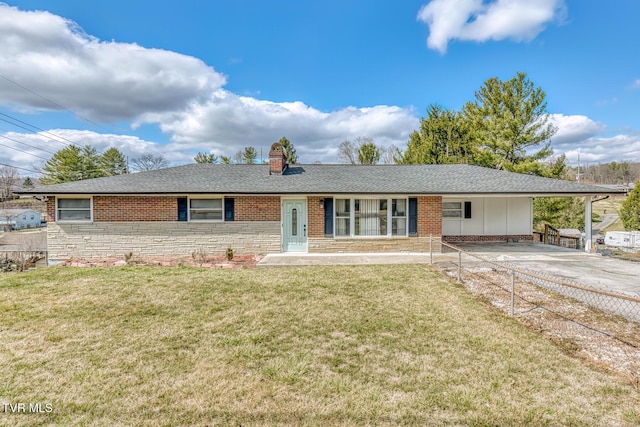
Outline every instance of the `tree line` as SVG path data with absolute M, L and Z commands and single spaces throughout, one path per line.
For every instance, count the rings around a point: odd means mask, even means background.
M 255 147 L 251 146 L 248 146 L 237 152 L 231 157 L 222 155 L 218 156 L 212 153 L 198 152 L 194 158 L 195 163 L 222 164 L 256 164 L 258 161 L 258 153 Z M 298 164 L 298 157 L 293 143 L 285 137 L 283 137 L 278 141 L 285 150 L 288 164 Z

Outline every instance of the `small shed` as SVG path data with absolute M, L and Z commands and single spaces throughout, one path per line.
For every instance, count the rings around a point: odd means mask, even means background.
M 0 230 L 4 229 L 6 231 L 33 228 L 39 227 L 41 224 L 41 215 L 39 212 L 29 209 L 0 209 Z

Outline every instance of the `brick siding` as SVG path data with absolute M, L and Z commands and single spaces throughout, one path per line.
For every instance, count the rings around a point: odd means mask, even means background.
M 309 238 L 315 238 L 324 237 L 324 207 L 320 207 L 320 200 L 331 196 L 309 196 L 307 199 L 308 225 L 308 234 Z
M 57 198 L 49 196 L 51 197 L 47 197 L 46 201 L 46 205 L 47 221 L 50 222 L 54 222 L 56 218 L 56 204 L 55 199 Z
M 281 201 L 279 196 L 234 196 L 234 213 L 236 221 L 281 221 Z
M 177 196 L 93 196 L 93 222 L 156 222 L 177 221 L 178 217 Z M 234 203 L 234 220 L 239 221 L 280 221 L 280 196 L 236 196 Z M 47 214 L 50 222 L 55 222 L 56 214 L 56 206 L 55 197 L 47 197 Z
M 168 196 L 164 197 L 154 196 L 95 196 L 93 199 L 93 218 L 94 222 L 132 222 L 136 221 L 141 222 L 176 221 L 178 216 L 177 207 L 177 198 Z
M 417 229 L 419 237 L 426 237 L 431 235 L 436 236 L 441 236 L 442 232 L 442 196 L 421 196 L 417 198 L 418 208 L 418 225 Z

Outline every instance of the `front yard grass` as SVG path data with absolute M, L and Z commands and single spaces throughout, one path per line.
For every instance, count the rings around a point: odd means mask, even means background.
M 0 425 L 32 426 L 217 425 L 640 425 L 640 392 L 613 375 L 588 366 L 545 339 L 516 322 L 497 313 L 425 266 L 398 265 L 394 266 L 341 266 L 240 270 L 144 267 L 102 268 L 48 268 L 22 274 L 0 275 Z M 2 412 L 3 403 L 38 403 L 49 403 L 53 411 L 37 414 Z

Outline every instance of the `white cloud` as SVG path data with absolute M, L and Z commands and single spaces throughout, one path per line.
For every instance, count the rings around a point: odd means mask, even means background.
M 497 0 L 489 2 L 481 0 L 432 0 L 420 9 L 417 18 L 428 25 L 430 29 L 430 34 L 427 40 L 428 47 L 445 53 L 450 40 L 458 40 L 483 42 L 489 40 L 512 39 L 516 41 L 530 41 L 543 31 L 547 23 L 563 18 L 565 9 L 564 0 Z
M 621 162 L 640 162 L 640 136 L 634 135 L 616 135 L 612 137 L 589 138 L 568 148 L 565 152 L 568 160 L 571 164 L 577 164 L 578 154 L 580 157 L 580 161 L 582 165 L 593 163 L 608 163 L 612 161 Z
M 580 155 L 581 164 L 594 163 L 605 163 L 616 161 L 640 162 L 640 136 L 631 134 L 627 135 L 601 136 L 606 130 L 605 125 L 582 115 L 572 115 L 552 114 L 551 118 L 554 124 L 558 127 L 558 131 L 552 139 L 551 144 L 555 154 L 565 154 L 569 163 L 575 165 Z
M 197 58 L 159 49 L 148 49 L 135 44 L 101 41 L 84 33 L 75 23 L 45 11 L 28 12 L 0 3 L 0 31 L 2 38 L 0 45 L 0 74 L 33 92 L 27 91 L 6 81 L 0 86 L 0 104 L 11 105 L 47 110 L 59 110 L 62 106 L 94 120 L 103 122 L 134 118 L 145 112 L 154 111 L 160 112 L 183 108 L 188 102 L 219 88 L 225 83 L 225 77 Z M 57 106 L 41 97 L 56 101 Z
M 551 122 L 558 128 L 557 132 L 552 139 L 553 144 L 558 147 L 569 146 L 602 133 L 605 129 L 605 125 L 595 121 L 583 115 L 573 115 L 551 114 Z
M 224 90 L 218 90 L 205 102 L 192 103 L 186 111 L 167 113 L 152 113 L 143 115 L 138 123 L 158 123 L 163 131 L 172 134 L 172 146 L 195 150 L 212 151 L 217 154 L 232 155 L 246 146 L 262 147 L 266 152 L 272 143 L 285 136 L 293 142 L 299 156 L 303 162 L 319 161 L 329 163 L 337 161 L 337 147 L 344 139 L 354 139 L 360 136 L 370 137 L 379 145 L 405 145 L 411 132 L 418 127 L 419 120 L 411 110 L 393 106 L 378 106 L 367 108 L 350 107 L 328 113 L 319 111 L 301 102 L 278 103 L 237 95 Z
M 36 169 L 44 165 L 45 161 L 35 156 L 50 158 L 52 153 L 62 149 L 72 142 L 79 146 L 89 145 L 95 148 L 100 153 L 111 147 L 117 148 L 132 159 L 146 153 L 165 154 L 165 148 L 159 144 L 128 135 L 102 134 L 84 130 L 55 129 L 35 134 L 26 134 L 14 132 L 8 132 L 1 135 L 16 141 L 20 141 L 30 146 L 14 143 L 4 138 L 0 138 L 1 143 L 18 148 L 24 152 L 8 149 L 0 150 L 0 162 L 32 169 Z M 42 150 L 31 148 L 39 146 Z M 21 171 L 21 175 L 29 174 Z

